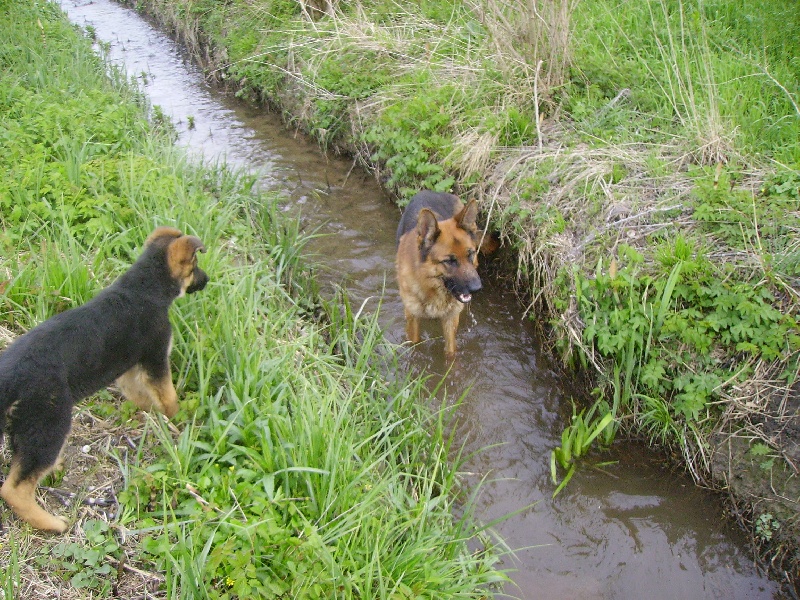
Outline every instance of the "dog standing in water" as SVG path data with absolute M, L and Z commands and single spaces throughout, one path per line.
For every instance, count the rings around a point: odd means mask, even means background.
M 397 232 L 396 272 L 400 295 L 404 306 L 407 338 L 413 343 L 420 342 L 419 321 L 424 318 L 441 320 L 445 342 L 445 354 L 451 358 L 456 355 L 456 334 L 460 314 L 465 304 L 471 301 L 473 294 L 483 287 L 477 271 L 480 236 L 476 223 L 478 208 L 474 199 L 465 206 L 454 194 L 423 191 L 414 196 L 402 216 Z

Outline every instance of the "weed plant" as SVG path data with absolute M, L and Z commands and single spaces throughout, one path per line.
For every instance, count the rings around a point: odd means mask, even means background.
M 28 1 L 9 4 L 0 18 L 0 28 L 8 34 L 0 44 L 0 117 L 4 133 L 0 203 L 3 232 L 1 320 L 18 333 L 57 312 L 84 302 L 128 266 L 155 225 L 173 225 L 202 238 L 208 250 L 199 260 L 212 279 L 204 292 L 178 300 L 171 311 L 174 328 L 173 371 L 182 407 L 173 424 L 156 415 L 141 415 L 104 392 L 81 407 L 75 421 L 110 422 L 123 433 L 86 443 L 108 448 L 102 459 L 114 469 L 102 487 L 117 488 L 118 510 L 112 514 L 72 503 L 73 532 L 64 538 L 43 538 L 8 516 L 0 542 L 0 589 L 5 597 L 130 597 L 155 594 L 167 598 L 484 598 L 506 577 L 497 568 L 496 541 L 471 517 L 470 500 L 459 489 L 458 450 L 446 433 L 447 414 L 430 405 L 421 381 L 403 377 L 392 347 L 383 341 L 374 318 L 352 312 L 345 295 L 323 303 L 315 293 L 313 275 L 301 256 L 307 238 L 271 197 L 254 192 L 251 177 L 217 166 L 192 164 L 148 123 L 142 99 L 101 62 L 53 4 Z M 131 572 L 141 579 L 137 589 L 126 588 Z

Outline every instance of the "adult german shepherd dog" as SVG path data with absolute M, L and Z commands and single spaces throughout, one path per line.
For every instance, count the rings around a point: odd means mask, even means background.
M 480 234 L 476 224 L 477 204 L 474 199 L 465 206 L 454 194 L 421 191 L 413 197 L 403 214 L 397 232 L 396 271 L 400 295 L 405 309 L 407 338 L 413 343 L 420 342 L 419 321 L 423 318 L 441 320 L 445 342 L 445 353 L 451 359 L 456 351 L 456 334 L 460 314 L 465 304 L 471 301 L 473 294 L 481 289 L 482 283 L 477 271 L 478 261 L 477 256 Z
M 206 251 L 201 240 L 169 227 L 159 227 L 147 238 L 142 254 L 129 270 L 87 303 L 54 316 L 15 340 L 0 357 L 0 435 L 7 417 L 12 457 L 10 471 L 0 490 L 0 495 L 19 518 L 38 529 L 61 533 L 67 529 L 67 521 L 42 509 L 36 502 L 35 491 L 39 482 L 56 464 L 71 427 L 71 409 L 75 403 L 115 381 L 125 397 L 144 410 L 154 409 L 172 418 L 178 410 L 177 395 L 172 382 L 169 360 L 172 338 L 168 310 L 173 300 L 185 294 L 203 290 L 209 278 L 197 265 L 197 253 Z

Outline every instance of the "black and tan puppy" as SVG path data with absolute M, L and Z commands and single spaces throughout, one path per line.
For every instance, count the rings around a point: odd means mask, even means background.
M 71 427 L 71 410 L 75 403 L 115 381 L 126 398 L 145 410 L 155 409 L 172 418 L 178 410 L 177 397 L 172 381 L 169 360 L 172 336 L 168 310 L 173 300 L 185 294 L 203 290 L 209 278 L 197 265 L 197 252 L 206 251 L 200 239 L 169 227 L 159 227 L 147 238 L 142 254 L 129 270 L 87 303 L 52 317 L 14 341 L 0 357 L 0 435 L 7 417 L 12 458 L 10 471 L 0 491 L 0 495 L 19 518 L 39 529 L 60 532 L 66 531 L 68 522 L 43 510 L 36 502 L 35 491 L 39 482 L 55 465 Z
M 444 335 L 446 356 L 453 357 L 456 351 L 455 338 L 460 314 L 464 306 L 482 286 L 477 270 L 478 263 L 477 252 L 480 235 L 476 224 L 477 204 L 474 199 L 465 206 L 454 194 L 423 191 L 414 196 L 402 216 L 397 232 L 396 270 L 400 295 L 405 309 L 407 338 L 414 343 L 420 340 L 419 319 L 441 319 Z

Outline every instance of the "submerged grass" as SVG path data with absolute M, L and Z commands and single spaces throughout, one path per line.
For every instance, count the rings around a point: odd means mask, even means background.
M 208 250 L 200 260 L 212 280 L 202 293 L 178 300 L 172 310 L 174 335 L 173 374 L 182 407 L 174 422 L 142 414 L 105 391 L 78 407 L 64 470 L 45 481 L 43 499 L 76 523 L 66 537 L 44 537 L 14 519 L 3 505 L 0 541 L 0 597 L 98 598 L 102 597 L 197 598 L 485 598 L 505 576 L 497 567 L 499 543 L 471 517 L 470 503 L 460 490 L 458 454 L 446 432 L 448 414 L 430 405 L 422 382 L 402 376 L 392 347 L 383 341 L 376 321 L 351 310 L 344 296 L 324 304 L 315 294 L 313 274 L 303 261 L 304 237 L 297 222 L 277 208 L 276 199 L 254 192 L 248 175 L 191 163 L 169 144 L 169 132 L 152 130 L 141 99 L 101 62 L 52 3 L 12 2 L 0 17 L 0 28 L 9 34 L 0 44 L 0 118 L 5 132 L 0 183 L 0 220 L 3 226 L 1 319 L 16 335 L 57 312 L 84 302 L 128 266 L 153 226 L 170 224 L 202 237 Z M 9 455 L 4 447 L 1 461 L 6 472 Z

